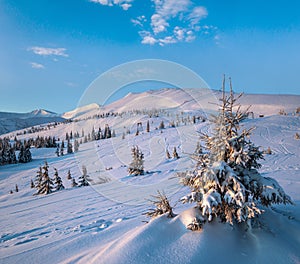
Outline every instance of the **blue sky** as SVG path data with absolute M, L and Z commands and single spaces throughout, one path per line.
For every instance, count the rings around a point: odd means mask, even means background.
M 57 1 L 48 0 L 0 0 L 0 111 L 26 112 L 38 108 L 43 108 L 58 112 L 63 112 L 73 109 L 89 84 L 100 74 L 120 64 L 135 60 L 148 59 L 158 59 L 169 60 L 183 65 L 198 73 L 213 89 L 220 89 L 222 73 L 232 76 L 235 90 L 251 93 L 300 94 L 299 83 L 300 55 L 300 17 L 298 13 L 300 2 L 296 0 L 284 1 L 271 1 L 205 0 L 201 1 L 181 0 L 64 0 Z M 141 85 L 142 89 L 146 89 L 145 85 Z M 155 83 L 154 88 L 160 87 Z

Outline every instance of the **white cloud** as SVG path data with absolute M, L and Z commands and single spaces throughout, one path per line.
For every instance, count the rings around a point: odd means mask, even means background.
M 138 26 L 143 27 L 144 23 L 148 21 L 147 20 L 145 16 L 143 14 L 142 16 L 139 16 L 135 19 L 131 19 L 131 21 L 134 25 Z
M 88 0 L 91 2 L 99 4 L 106 6 L 120 6 L 123 10 L 127 11 L 131 6 L 132 8 L 132 4 L 131 3 L 135 0 Z
M 190 21 L 191 25 L 197 25 L 201 19 L 203 19 L 207 17 L 208 13 L 207 14 L 207 10 L 206 8 L 201 6 L 196 6 L 198 7 L 195 7 L 189 15 L 189 17 L 188 17 Z
M 123 3 L 125 4 L 121 4 L 121 6 L 123 9 L 123 10 L 127 11 L 132 5 L 127 3 Z
M 162 16 L 158 14 L 153 14 L 151 18 L 151 26 L 154 33 L 154 34 L 158 34 L 158 33 L 166 31 L 167 27 L 169 27 L 169 23 L 167 23 L 167 22 Z
M 64 48 L 49 48 L 34 46 L 36 47 L 31 47 L 27 49 L 38 55 L 47 56 L 53 55 L 58 56 L 68 57 L 68 54 L 65 53 L 66 49 Z
M 34 62 L 30 62 L 31 67 L 35 69 L 44 69 L 45 68 L 44 65 Z
M 159 1 L 153 0 L 156 6 L 156 12 L 162 16 L 167 18 L 171 17 L 175 17 L 181 12 L 183 12 L 188 11 L 189 7 L 192 3 L 190 0 L 163 0 Z
M 146 44 L 153 45 L 157 43 L 157 41 L 154 37 L 150 36 L 144 36 L 142 40 L 142 44 Z
M 205 7 L 197 5 L 195 0 L 151 0 L 154 5 L 154 11 L 150 16 L 150 21 L 145 18 L 142 20 L 138 17 L 130 21 L 135 25 L 142 28 L 144 30 L 139 32 L 142 39 L 142 43 L 151 45 L 155 44 L 164 45 L 180 42 L 191 42 L 196 39 L 197 35 L 202 32 L 202 26 L 199 24 L 207 17 L 208 13 Z M 214 31 L 214 29 L 209 25 L 207 29 L 203 27 L 203 31 Z M 149 34 L 144 34 L 145 30 Z
M 175 42 L 177 42 L 177 38 L 176 40 L 173 36 L 166 36 L 166 37 L 159 39 L 159 43 L 162 47 L 163 46 L 167 44 L 177 43 Z
M 184 38 L 186 32 L 184 31 L 187 31 L 183 28 L 176 26 L 174 29 L 174 34 L 176 38 L 180 41 L 182 41 Z

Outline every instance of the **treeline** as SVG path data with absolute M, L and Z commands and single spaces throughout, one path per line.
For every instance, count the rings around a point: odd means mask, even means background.
M 19 152 L 18 154 L 18 158 L 17 160 L 16 153 L 16 149 L 15 144 L 10 144 L 10 142 L 8 138 L 0 138 L 0 165 L 15 164 L 19 162 L 20 163 L 26 163 L 31 161 L 32 160 L 32 156 L 30 150 L 30 146 L 21 142 L 21 144 L 19 141 L 18 148 Z

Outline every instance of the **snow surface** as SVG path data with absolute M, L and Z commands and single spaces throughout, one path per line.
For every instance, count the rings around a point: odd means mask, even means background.
M 300 263 L 300 140 L 294 140 L 295 132 L 300 133 L 300 117 L 292 114 L 296 107 L 300 105 L 299 97 L 292 98 L 293 103 L 285 105 L 285 109 L 291 109 L 288 116 L 278 116 L 279 107 L 274 96 L 269 95 L 270 115 L 263 118 L 248 119 L 245 123 L 245 127 L 256 126 L 252 140 L 264 149 L 271 148 L 273 153 L 265 156 L 261 170 L 264 176 L 274 177 L 294 201 L 296 205 L 264 208 L 265 212 L 250 230 L 243 226 L 235 227 L 215 221 L 205 225 L 202 231 L 193 232 L 185 228 L 198 213 L 188 204 L 180 204 L 179 199 L 189 191 L 180 185 L 175 173 L 193 167 L 193 162 L 188 155 L 194 151 L 198 138 L 198 131 L 209 131 L 209 122 L 200 123 L 196 125 L 188 124 L 173 128 L 168 127 L 168 121 L 173 120 L 183 104 L 194 114 L 196 110 L 195 102 L 187 100 L 192 92 L 184 96 L 179 89 L 147 92 L 161 95 L 160 106 L 173 102 L 163 116 L 150 118 L 145 114 L 126 114 L 122 117 L 110 117 L 103 119 L 91 119 L 60 125 L 39 133 L 19 136 L 18 139 L 49 135 L 64 138 L 66 133 L 77 131 L 81 134 L 82 127 L 88 133 L 94 126 L 103 128 L 108 123 L 116 132 L 117 138 L 91 142 L 80 145 L 79 153 L 56 157 L 54 149 L 32 149 L 33 161 L 29 163 L 0 166 L 0 263 L 203 263 Z M 48 163 L 50 175 L 57 169 L 67 189 L 44 196 L 33 196 L 35 190 L 30 188 L 30 180 L 34 179 L 39 166 L 43 164 L 46 159 Z M 164 190 L 172 205 L 176 205 L 174 212 L 179 215 L 172 219 L 162 216 L 147 223 L 148 219 L 142 214 L 153 206 L 146 201 L 151 194 L 155 195 L 157 190 Z M 138 145 L 145 155 L 145 169 L 148 173 L 139 177 L 128 176 L 127 167 L 131 160 L 130 154 L 132 145 Z M 153 106 L 153 96 L 148 97 L 143 94 L 130 95 L 110 105 L 105 106 L 105 110 L 124 111 L 132 107 L 130 97 L 134 96 L 135 102 L 145 102 L 139 107 Z M 71 181 L 67 180 L 68 169 L 77 182 L 81 172 L 81 165 L 85 165 L 95 185 L 78 188 L 71 188 Z M 165 155 L 166 146 L 171 151 L 175 146 L 181 159 L 176 160 L 166 160 Z M 101 110 L 95 107 L 89 107 L 75 118 L 92 116 Z M 136 122 L 143 122 L 144 130 L 139 136 L 135 136 Z M 150 120 L 151 133 L 145 133 L 146 120 Z M 161 131 L 156 129 L 163 119 L 167 128 Z M 14 189 L 16 182 L 20 188 L 18 193 L 8 194 Z M 132 131 L 122 139 L 122 134 L 128 128 Z M 108 183 L 100 184 L 103 178 L 110 179 Z M 13 137 L 15 132 L 6 135 Z M 254 106 L 253 111 L 260 113 Z

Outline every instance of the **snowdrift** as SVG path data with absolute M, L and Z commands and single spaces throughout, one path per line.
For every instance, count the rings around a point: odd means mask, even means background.
M 100 250 L 95 248 L 80 259 L 79 263 L 179 263 L 278 263 L 299 263 L 300 259 L 299 245 L 300 241 L 300 218 L 299 203 L 297 203 L 296 208 L 293 213 L 289 212 L 290 207 L 277 207 L 272 209 L 266 209 L 266 212 L 256 222 L 256 226 L 249 230 L 245 225 L 237 226 L 221 223 L 216 220 L 209 224 L 205 224 L 203 230 L 194 232 L 186 229 L 186 225 L 191 222 L 197 213 L 195 209 L 189 209 L 172 219 L 168 218 L 164 215 L 159 217 L 140 227 L 136 228 L 110 243 L 105 246 Z M 68 262 L 72 262 L 71 258 Z

